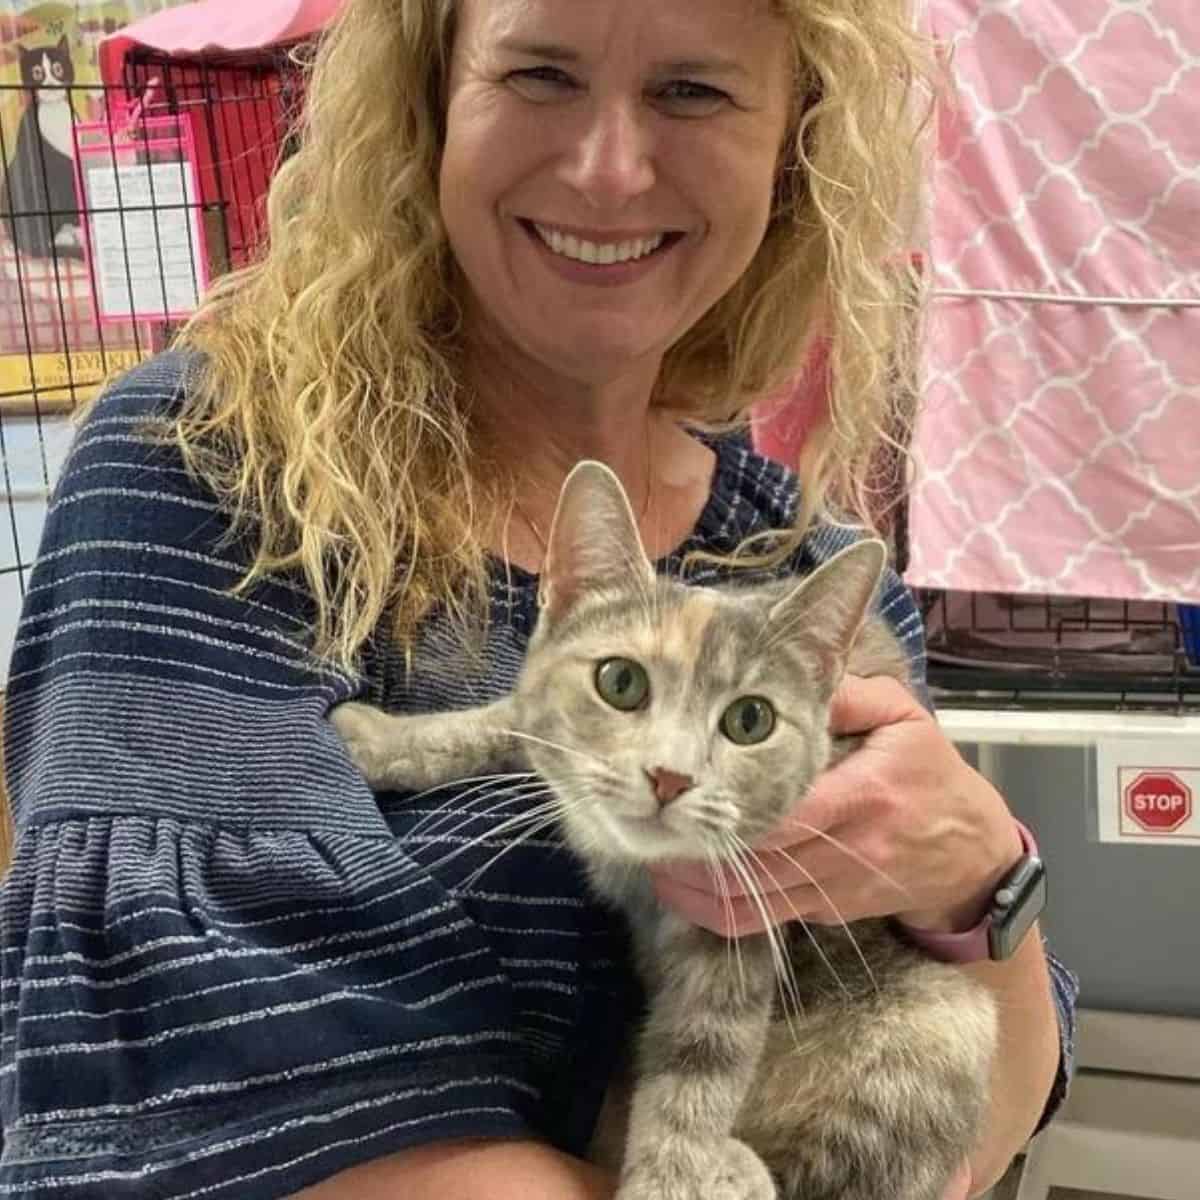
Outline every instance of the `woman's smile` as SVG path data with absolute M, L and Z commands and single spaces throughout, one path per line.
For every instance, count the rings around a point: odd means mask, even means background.
M 649 234 L 637 230 L 604 232 L 583 231 L 522 219 L 517 222 L 528 236 L 537 253 L 543 257 L 548 268 L 568 282 L 596 286 L 618 286 L 637 282 L 662 265 L 663 260 L 686 236 L 680 231 L 662 231 Z

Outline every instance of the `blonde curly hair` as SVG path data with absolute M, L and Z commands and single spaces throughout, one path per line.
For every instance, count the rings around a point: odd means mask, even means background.
M 178 340 L 202 353 L 204 365 L 174 430 L 186 461 L 230 505 L 237 529 L 253 529 L 255 555 L 243 588 L 269 572 L 302 570 L 315 599 L 314 650 L 348 666 L 383 617 L 403 647 L 435 604 L 470 626 L 486 611 L 487 559 L 477 517 L 495 498 L 476 456 L 457 366 L 457 284 L 436 193 L 448 71 L 455 30 L 455 0 L 350 0 L 310 61 L 298 151 L 279 167 L 268 198 L 269 246 L 253 266 L 219 280 Z M 828 416 L 802 463 L 806 500 L 794 538 L 828 500 L 841 511 L 869 521 L 879 445 L 894 435 L 912 363 L 914 293 L 905 263 L 920 166 L 918 98 L 929 75 L 905 0 L 771 0 L 791 29 L 796 65 L 793 110 L 766 237 L 742 279 L 667 353 L 656 394 L 701 423 L 743 418 L 751 403 L 794 375 L 815 332 L 829 338 L 832 385 Z

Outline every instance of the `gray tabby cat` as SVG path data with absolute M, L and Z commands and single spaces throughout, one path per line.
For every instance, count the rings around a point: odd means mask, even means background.
M 980 1134 L 996 1037 L 991 994 L 958 969 L 933 962 L 902 942 L 882 920 L 807 929 L 796 923 L 732 943 L 682 920 L 656 903 L 645 867 L 661 860 L 727 861 L 744 877 L 754 844 L 791 810 L 816 775 L 851 749 L 827 733 L 830 699 L 844 672 L 909 678 L 907 658 L 871 606 L 886 558 L 882 543 L 862 540 L 803 579 L 705 589 L 658 576 L 645 555 L 627 499 L 616 476 L 597 463 L 582 463 L 565 482 L 550 538 L 538 621 L 515 693 L 485 707 L 444 714 L 396 717 L 355 702 L 334 709 L 332 720 L 372 786 L 421 789 L 510 765 L 531 767 L 552 787 L 565 840 L 586 864 L 594 890 L 628 915 L 649 1009 L 635 1048 L 628 1103 L 606 1104 L 606 1119 L 623 1123 L 619 1200 L 937 1200 Z

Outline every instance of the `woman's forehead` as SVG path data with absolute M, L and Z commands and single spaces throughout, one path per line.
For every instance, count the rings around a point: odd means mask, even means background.
M 491 49 L 527 51 L 559 50 L 581 57 L 603 57 L 607 54 L 630 51 L 669 56 L 672 60 L 685 61 L 702 52 L 712 53 L 719 47 L 726 58 L 744 57 L 749 67 L 778 50 L 781 22 L 770 0 L 461 0 L 459 32 Z

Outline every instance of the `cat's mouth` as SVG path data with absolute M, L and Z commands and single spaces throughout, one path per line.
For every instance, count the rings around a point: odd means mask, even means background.
M 685 858 L 704 857 L 709 851 L 698 830 L 680 827 L 669 809 L 647 815 L 623 814 L 607 814 L 603 822 L 615 852 L 631 861 L 648 863 Z

